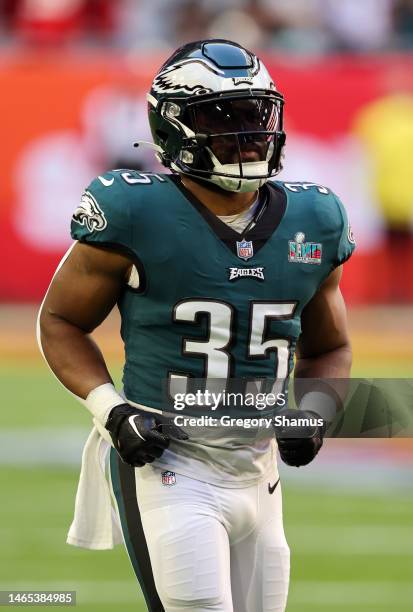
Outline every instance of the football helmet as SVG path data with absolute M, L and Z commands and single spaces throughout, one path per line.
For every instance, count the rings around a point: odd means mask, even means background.
M 159 161 L 171 170 L 210 182 L 225 190 L 237 192 L 254 191 L 281 170 L 281 159 L 285 138 L 283 127 L 283 96 L 277 90 L 267 70 L 257 56 L 234 42 L 218 39 L 211 39 L 187 44 L 179 48 L 162 66 L 153 81 L 151 89 L 147 96 L 149 121 Z

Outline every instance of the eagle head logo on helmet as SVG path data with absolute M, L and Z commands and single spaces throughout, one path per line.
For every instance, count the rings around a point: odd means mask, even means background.
M 267 70 L 258 57 L 236 43 L 225 40 L 213 39 L 186 44 L 177 50 L 162 66 L 153 81 L 151 89 L 147 96 L 150 126 L 160 161 L 173 171 L 212 183 L 222 189 L 237 192 L 254 191 L 281 170 L 281 160 L 285 137 L 283 129 L 283 97 L 277 90 Z

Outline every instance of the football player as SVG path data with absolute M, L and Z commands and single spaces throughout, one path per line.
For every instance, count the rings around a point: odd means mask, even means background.
M 109 171 L 91 181 L 74 213 L 71 230 L 75 243 L 56 272 L 39 314 L 42 350 L 52 370 L 69 391 L 81 398 L 112 442 L 110 462 L 111 478 L 127 549 L 150 611 L 280 612 L 285 610 L 289 577 L 289 551 L 282 525 L 281 489 L 276 463 L 276 439 L 282 459 L 291 466 L 309 464 L 321 447 L 326 424 L 310 426 L 300 437 L 288 436 L 283 428 L 262 428 L 247 435 L 212 427 L 178 427 L 171 415 L 173 411 L 168 394 L 177 382 L 185 390 L 193 379 L 287 379 L 295 365 L 296 378 L 338 378 L 350 375 L 351 355 L 344 302 L 339 288 L 342 265 L 355 249 L 343 204 L 328 188 L 308 182 L 285 183 L 271 180 L 280 170 L 285 140 L 282 96 L 259 57 L 231 41 L 206 40 L 181 46 L 161 67 L 148 94 L 148 113 L 157 157 L 171 173 L 157 174 L 124 169 Z M 122 394 L 115 390 L 103 356 L 90 335 L 118 304 L 125 355 Z M 299 409 L 310 416 L 320 395 L 313 391 L 303 395 Z

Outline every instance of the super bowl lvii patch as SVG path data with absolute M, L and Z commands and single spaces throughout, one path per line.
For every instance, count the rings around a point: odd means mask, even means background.
M 305 242 L 305 234 L 302 232 L 297 232 L 294 237 L 294 240 L 290 240 L 288 244 L 289 246 L 288 260 L 291 262 L 310 264 L 321 264 L 322 258 L 322 244 L 314 242 Z

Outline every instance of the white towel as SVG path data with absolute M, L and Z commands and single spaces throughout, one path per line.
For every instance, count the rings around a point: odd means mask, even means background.
M 75 504 L 74 518 L 69 530 L 66 543 L 79 547 L 98 550 L 111 549 L 116 545 L 123 542 L 121 527 L 116 510 L 112 504 L 112 498 L 109 484 L 105 469 L 107 456 L 111 446 L 111 441 L 108 432 L 94 420 L 94 426 L 85 444 L 82 456 L 82 463 Z

